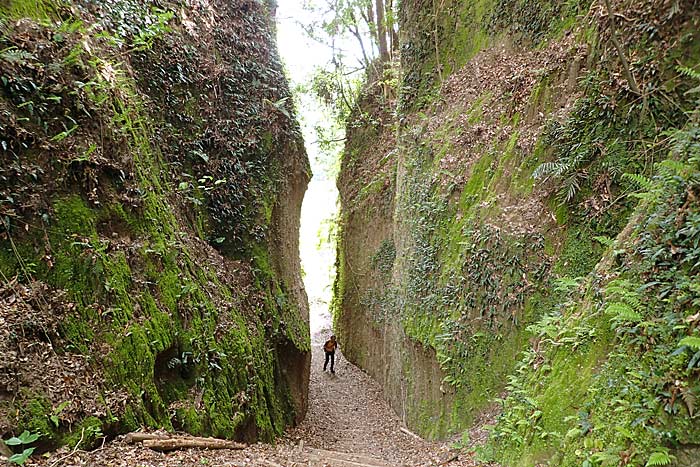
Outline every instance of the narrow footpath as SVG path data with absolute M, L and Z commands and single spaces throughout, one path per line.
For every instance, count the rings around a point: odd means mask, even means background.
M 89 466 L 120 467 L 193 467 L 197 466 L 248 467 L 375 467 L 426 466 L 472 467 L 479 465 L 467 451 L 460 452 L 450 448 L 450 443 L 429 442 L 421 439 L 407 430 L 385 400 L 378 385 L 362 371 L 343 358 L 342 346 L 336 354 L 335 375 L 323 371 L 324 354 L 321 347 L 331 331 L 321 330 L 312 337 L 313 354 L 310 387 L 310 406 L 305 421 L 297 427 L 290 429 L 276 445 L 256 444 L 241 450 L 213 450 L 187 449 L 161 453 L 140 446 L 127 444 L 122 436 L 94 451 L 86 452 L 65 447 L 49 456 L 31 459 L 24 465 L 48 467 Z
M 302 442 L 309 447 L 355 454 L 380 459 L 394 465 L 418 465 L 430 460 L 431 455 L 440 451 L 440 445 L 423 440 L 402 430 L 402 424 L 383 397 L 380 387 L 366 374 L 346 360 L 342 354 L 342 341 L 336 355 L 335 374 L 323 371 L 324 354 L 321 346 L 332 332 L 323 329 L 312 337 L 312 362 L 310 388 L 310 407 L 305 420 L 299 427 L 289 432 L 290 441 Z

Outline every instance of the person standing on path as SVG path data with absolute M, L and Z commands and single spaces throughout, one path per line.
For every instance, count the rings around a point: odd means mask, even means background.
M 334 368 L 334 360 L 335 350 L 339 347 L 335 335 L 331 335 L 329 340 L 326 341 L 323 347 L 325 354 L 325 360 L 323 370 L 325 372 L 330 360 L 330 371 L 333 375 L 335 373 Z

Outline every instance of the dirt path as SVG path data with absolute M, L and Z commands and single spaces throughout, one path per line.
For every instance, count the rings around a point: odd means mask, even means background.
M 299 427 L 290 431 L 289 435 L 292 440 L 304 440 L 305 445 L 316 448 L 359 454 L 374 457 L 399 465 L 413 465 L 428 461 L 429 454 L 439 450 L 440 446 L 416 438 L 401 431 L 402 424 L 383 397 L 380 387 L 368 376 L 345 359 L 342 354 L 342 347 L 336 354 L 335 374 L 323 371 L 324 354 L 321 347 L 330 334 L 329 330 L 322 330 L 312 337 L 312 361 L 310 391 L 310 407 L 305 420 Z
M 457 454 L 449 449 L 449 443 L 437 443 L 425 441 L 403 431 L 401 422 L 383 398 L 381 390 L 375 382 L 359 369 L 345 360 L 340 351 L 336 353 L 336 374 L 332 375 L 322 369 L 324 357 L 321 346 L 329 334 L 329 330 L 321 330 L 312 339 L 313 352 L 310 391 L 310 407 L 305 421 L 299 426 L 290 430 L 276 445 L 256 444 L 244 450 L 226 450 L 210 451 L 194 449 L 176 451 L 166 454 L 125 443 L 121 437 L 93 452 L 73 451 L 67 447 L 46 457 L 31 460 L 26 465 L 46 467 L 89 466 L 122 467 L 130 466 L 153 467 L 237 466 L 242 467 L 368 467 L 431 466 L 442 465 L 468 467 L 477 465 L 468 455 L 462 454 L 458 460 L 447 461 Z

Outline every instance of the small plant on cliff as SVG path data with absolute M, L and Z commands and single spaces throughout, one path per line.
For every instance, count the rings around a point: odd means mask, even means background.
M 151 48 L 155 40 L 163 36 L 172 30 L 168 24 L 171 19 L 175 16 L 173 12 L 162 10 L 158 8 L 154 8 L 151 13 L 155 16 L 155 21 L 154 21 L 139 32 L 133 40 L 134 50 L 141 50 Z
M 39 439 L 39 434 L 31 433 L 25 430 L 24 432 L 17 437 L 10 438 L 4 441 L 7 446 L 24 446 L 23 452 L 12 455 L 8 460 L 10 463 L 14 463 L 22 466 L 25 462 L 34 451 L 36 447 L 24 447 L 33 443 Z
M 379 248 L 370 259 L 372 268 L 377 270 L 384 275 L 386 275 L 390 273 L 396 257 L 396 249 L 394 243 L 390 240 L 383 240 Z
M 700 82 L 700 71 L 690 67 L 684 66 L 678 66 L 677 70 L 681 76 L 688 78 L 695 82 Z M 698 98 L 698 102 L 700 102 L 700 85 L 698 85 L 685 92 L 685 95 L 694 95 Z
M 601 213 L 613 204 L 625 200 L 617 194 L 639 184 L 643 177 L 636 179 L 624 174 L 648 174 L 653 163 L 665 158 L 672 140 L 669 130 L 684 125 L 689 115 L 683 112 L 680 103 L 673 102 L 673 110 L 666 101 L 650 95 L 646 103 L 635 100 L 626 101 L 620 94 L 611 93 L 604 73 L 590 72 L 580 80 L 588 96 L 578 100 L 572 113 L 564 121 L 550 120 L 543 134 L 543 141 L 552 151 L 553 159 L 542 162 L 532 174 L 535 179 L 549 181 L 560 204 L 571 204 L 585 196 L 598 197 L 596 213 Z M 684 77 L 692 79 L 697 72 L 686 67 L 679 67 L 678 72 Z M 696 88 L 685 94 L 697 92 Z
M 651 454 L 645 466 L 647 467 L 662 466 L 667 465 L 672 463 L 675 458 L 675 456 L 670 455 L 667 448 L 660 448 Z

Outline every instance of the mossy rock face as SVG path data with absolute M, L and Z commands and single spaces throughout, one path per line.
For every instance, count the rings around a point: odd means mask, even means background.
M 676 459 L 671 465 L 674 467 L 696 467 L 700 466 L 700 448 L 696 447 L 688 447 L 680 449 L 675 452 Z
M 396 159 L 375 150 L 393 129 L 370 98 L 363 109 L 383 124 L 375 135 L 361 125 L 362 114 L 351 126 L 339 180 L 343 214 L 339 256 L 335 318 L 347 356 L 385 383 L 390 401 L 412 427 L 431 437 L 442 437 L 469 426 L 476 414 L 503 390 L 507 375 L 515 367 L 517 356 L 530 336 L 524 328 L 545 311 L 531 305 L 544 297 L 567 232 L 551 233 L 552 224 L 542 192 L 535 193 L 531 173 L 547 155 L 536 115 L 549 109 L 567 74 L 553 67 L 531 77 L 537 91 L 522 93 L 514 104 L 499 85 L 478 83 L 466 76 L 484 72 L 483 63 L 514 61 L 527 66 L 527 60 L 515 53 L 502 52 L 509 44 L 486 48 L 500 39 L 488 32 L 487 20 L 493 14 L 493 2 L 414 2 L 401 5 L 404 83 L 400 91 Z M 434 65 L 439 62 L 446 84 L 449 74 L 469 64 L 441 94 L 431 90 L 437 79 Z M 388 161 L 392 167 L 381 170 L 394 176 L 386 185 L 373 168 Z M 533 207 L 531 214 L 520 207 L 522 195 Z M 466 96 L 457 83 L 479 90 Z M 388 212 L 378 209 L 386 198 L 392 200 Z M 430 358 L 413 350 L 415 344 L 424 347 Z M 479 56 L 475 70 L 468 67 L 473 55 Z M 587 272 L 596 262 L 578 265 Z M 416 357 L 406 362 L 399 357 L 402 353 Z M 531 141 L 532 151 L 525 150 L 522 141 Z M 406 375 L 410 366 L 420 378 Z
M 306 409 L 309 356 L 308 306 L 301 281 L 297 242 L 300 205 L 310 173 L 297 125 L 288 113 L 259 103 L 283 101 L 289 95 L 274 44 L 268 7 L 256 1 L 218 2 L 215 21 L 170 3 L 126 2 L 85 6 L 82 2 L 12 0 L 0 8 L 1 33 L 0 142 L 3 169 L 12 172 L 0 180 L 4 223 L 0 232 L 3 310 L 9 310 L 0 350 L 6 360 L 1 361 L 0 435 L 28 430 L 40 434 L 45 445 L 81 442 L 86 448 L 105 436 L 143 427 L 187 430 L 191 433 L 249 440 L 271 439 L 302 418 Z M 200 85 L 211 81 L 202 64 L 215 66 L 223 60 L 230 65 L 215 88 Z M 254 46 L 240 51 L 228 38 L 244 34 Z M 216 32 L 205 45 L 192 34 L 210 29 Z M 188 25 L 181 24 L 180 13 L 187 14 Z M 100 24 L 98 36 L 88 24 Z M 13 39 L 22 34 L 22 47 Z
M 688 288 L 690 283 L 697 283 L 700 273 L 686 255 L 696 257 L 697 248 L 686 249 L 688 227 L 688 219 L 697 217 L 697 205 L 686 204 L 689 196 L 688 187 L 694 185 L 700 171 L 697 141 L 698 128 L 694 124 L 677 132 L 674 159 L 657 163 L 658 174 L 647 185 L 644 200 L 637 208 L 628 225 L 607 250 L 595 270 L 578 285 L 572 283 L 566 296 L 559 297 L 559 305 L 530 328 L 540 337 L 555 336 L 537 345 L 537 354 L 529 348 L 511 384 L 512 395 L 505 400 L 503 416 L 495 428 L 495 450 L 507 464 L 527 466 L 533 458 L 555 458 L 560 465 L 592 464 L 604 456 L 610 459 L 628 458 L 635 466 L 659 462 L 677 465 L 693 465 L 689 455 L 700 436 L 700 431 L 694 419 L 695 406 L 672 400 L 672 392 L 683 393 L 697 389 L 695 350 L 686 346 L 696 341 L 696 330 L 688 326 L 688 316 L 693 316 L 697 309 L 691 303 L 699 299 L 697 287 Z M 518 427 L 519 416 L 532 416 L 532 425 Z M 683 252 L 670 261 L 668 248 Z
M 649 19 L 666 13 L 658 2 L 644 2 L 645 14 L 628 2 L 612 2 L 620 34 L 628 53 L 659 71 L 653 77 L 635 68 L 635 79 L 670 90 L 672 98 L 639 99 L 623 76 L 617 52 L 610 44 L 608 20 L 578 21 L 591 5 L 579 2 L 480 1 L 463 2 L 412 0 L 401 3 L 401 79 L 396 120 L 385 120 L 374 101 L 364 102 L 350 126 L 339 180 L 342 209 L 334 317 L 347 356 L 384 384 L 389 401 L 413 429 L 437 438 L 468 427 L 476 415 L 508 391 L 492 442 L 484 449 L 506 465 L 586 465 L 670 463 L 674 448 L 694 444 L 698 434 L 692 408 L 681 407 L 670 393 L 695 393 L 694 364 L 684 370 L 676 358 L 695 352 L 678 345 L 684 333 L 661 321 L 692 317 L 690 302 L 697 294 L 685 288 L 698 274 L 687 269 L 677 244 L 687 231 L 678 224 L 659 222 L 685 202 L 672 185 L 687 187 L 693 178 L 697 135 L 697 99 L 685 91 L 697 88 L 697 72 L 678 67 L 680 56 L 697 58 L 697 41 L 692 32 L 700 23 L 699 13 L 690 7 L 661 29 L 672 44 L 640 30 Z M 606 308 L 618 298 L 606 289 L 611 278 L 623 276 L 634 290 L 628 303 Z M 678 267 L 678 277 L 666 277 L 661 298 L 652 276 L 666 268 Z M 634 194 L 641 189 L 655 194 L 654 214 L 642 209 L 649 196 Z M 635 298 L 655 306 L 648 314 L 631 308 Z M 376 151 L 390 139 L 395 158 Z M 362 123 L 368 114 L 382 124 L 370 130 Z M 386 193 L 381 182 L 383 173 L 394 173 Z M 632 265 L 644 255 L 648 268 L 643 272 Z M 670 241 L 676 254 L 669 257 L 663 244 Z M 389 213 L 377 208 L 391 199 Z M 665 189 L 673 199 L 661 200 Z

